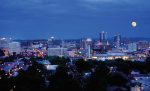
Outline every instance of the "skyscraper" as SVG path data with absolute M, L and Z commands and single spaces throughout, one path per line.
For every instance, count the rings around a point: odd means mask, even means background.
M 99 35 L 100 39 L 100 42 L 104 45 L 108 44 L 107 43 L 107 32 L 102 31 Z
M 84 39 L 81 39 L 80 42 L 80 47 L 81 49 L 85 49 L 86 41 L 85 37 Z
M 49 47 L 53 47 L 54 45 L 54 37 L 50 37 L 47 42 L 48 46 Z
M 99 39 L 100 37 L 99 42 L 99 44 L 98 42 L 99 48 L 98 49 L 100 53 L 105 52 L 110 49 L 110 47 L 107 37 L 107 32 L 102 31 L 99 35 Z
M 115 48 L 119 48 L 121 45 L 121 35 L 115 35 L 114 38 L 114 46 Z

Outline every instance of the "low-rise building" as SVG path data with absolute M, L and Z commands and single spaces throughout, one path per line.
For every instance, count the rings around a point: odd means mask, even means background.
M 120 52 L 108 52 L 104 54 L 95 54 L 92 58 L 99 60 L 105 61 L 106 60 L 114 60 L 120 58 L 124 60 L 133 60 L 133 56 L 131 55 L 127 55 L 126 53 Z
M 65 56 L 67 53 L 67 48 L 62 48 L 58 47 L 60 48 L 48 48 L 48 56 Z

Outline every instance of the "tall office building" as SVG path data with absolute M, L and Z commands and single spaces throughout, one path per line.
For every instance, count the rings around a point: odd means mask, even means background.
M 81 39 L 80 42 L 80 47 L 81 49 L 85 49 L 86 45 L 86 39 L 84 38 L 85 39 Z
M 114 46 L 115 48 L 119 48 L 121 45 L 121 35 L 115 35 L 114 38 Z
M 47 47 L 50 48 L 56 48 L 62 46 L 62 40 L 56 39 L 54 37 L 50 37 L 47 42 Z
M 100 37 L 98 45 L 98 46 L 100 46 L 95 49 L 100 53 L 102 53 L 107 51 L 111 48 L 110 47 L 107 37 L 107 32 L 102 31 L 99 35 L 99 39 Z
M 107 43 L 107 32 L 102 31 L 99 35 L 100 39 L 100 42 L 104 45 L 108 44 Z
M 54 47 L 54 37 L 50 37 L 47 42 L 49 48 Z

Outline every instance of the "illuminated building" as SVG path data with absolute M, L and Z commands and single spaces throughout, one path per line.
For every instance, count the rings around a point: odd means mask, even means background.
M 100 39 L 100 42 L 104 45 L 106 45 L 107 41 L 107 32 L 102 31 L 99 35 Z
M 48 46 L 48 48 L 55 48 L 59 46 L 60 46 L 60 45 L 56 43 L 56 41 L 54 37 L 50 37 L 47 42 Z
M 149 56 L 150 58 L 150 49 L 147 49 L 145 52 L 148 58 Z
M 77 56 L 77 53 L 76 55 L 77 51 L 72 51 L 74 50 L 70 51 L 67 51 L 67 53 L 69 57 L 73 57 Z
M 140 41 L 137 43 L 138 49 L 139 50 L 146 49 L 150 47 L 150 43 L 147 41 Z
M 71 49 L 76 49 L 76 43 L 74 42 L 65 42 L 64 45 L 64 47 Z
M 67 52 L 67 48 L 48 48 L 48 56 L 65 56 Z
M 48 41 L 48 56 L 66 56 L 67 54 L 67 50 L 69 49 L 64 47 L 65 45 L 63 44 L 65 44 L 63 40 L 58 41 L 60 42 L 54 40 L 54 37 L 51 37 Z M 57 42 L 57 43 L 56 44 L 56 42 Z
M 102 31 L 99 35 L 100 39 L 99 43 L 96 45 L 99 45 L 99 47 L 93 49 L 96 51 L 99 51 L 101 53 L 105 52 L 110 49 L 110 47 L 109 43 L 107 39 L 107 32 Z
M 15 54 L 20 54 L 21 50 L 21 47 L 19 42 L 13 42 L 9 43 L 9 52 L 10 54 L 17 53 Z
M 44 65 L 46 69 L 47 70 L 56 71 L 56 67 L 57 69 L 58 65 L 51 65 L 51 63 L 47 60 L 43 60 L 41 61 L 37 61 L 38 63 Z M 40 73 L 40 70 L 39 71 Z
M 142 84 L 138 82 L 135 82 L 135 81 L 131 83 L 131 86 L 130 91 L 143 91 L 142 88 Z
M 114 38 L 114 47 L 118 49 L 121 45 L 121 35 L 115 35 Z
M 91 58 L 91 51 L 92 39 L 91 38 L 87 38 L 86 41 L 86 56 L 87 58 Z
M 80 49 L 85 49 L 86 45 L 86 39 L 81 39 L 80 44 Z
M 114 60 L 120 58 L 124 60 L 133 60 L 133 56 L 131 55 L 127 55 L 126 53 L 120 52 L 108 52 L 104 54 L 97 54 L 93 55 L 93 57 L 91 58 L 104 61 L 107 60 Z
M 129 52 L 133 52 L 137 51 L 137 44 L 135 43 L 129 43 L 128 46 L 128 50 Z

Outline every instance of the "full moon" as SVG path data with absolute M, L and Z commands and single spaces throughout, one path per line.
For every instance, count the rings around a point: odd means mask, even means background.
M 136 22 L 132 22 L 132 27 L 136 27 L 137 25 L 137 23 Z

